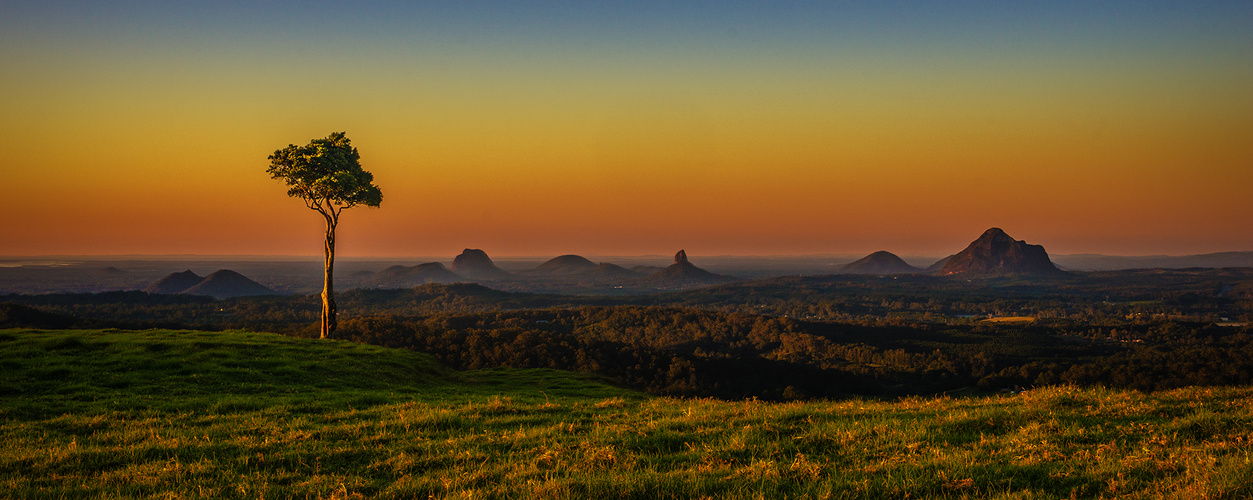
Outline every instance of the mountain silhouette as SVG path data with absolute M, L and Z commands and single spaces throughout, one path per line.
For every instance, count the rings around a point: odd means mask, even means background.
M 474 280 L 496 280 L 510 278 L 511 274 L 498 268 L 492 261 L 485 252 L 479 249 L 467 249 L 454 259 L 451 270 L 460 276 Z
M 999 228 L 994 227 L 987 230 L 966 248 L 949 259 L 940 271 L 939 275 L 998 275 L 1007 274 L 1043 276 L 1064 274 L 1050 260 L 1043 246 L 1029 244 L 1021 240 L 1015 240 Z
M 597 264 L 583 257 L 576 255 L 562 255 L 545 262 L 536 268 L 530 271 L 531 273 L 558 276 L 566 276 L 586 273 L 596 268 Z
M 644 278 L 645 282 L 653 284 L 678 285 L 691 285 L 724 283 L 737 280 L 736 278 L 715 274 L 695 266 L 689 262 L 685 250 L 680 250 L 675 256 L 675 263 Z
M 200 276 L 189 270 L 182 272 L 178 272 L 170 274 L 146 287 L 143 291 L 154 294 L 176 294 L 188 289 L 198 284 L 204 280 L 204 277 Z
M 256 282 L 234 271 L 223 269 L 210 274 L 197 284 L 180 292 L 182 294 L 210 296 L 220 299 L 245 296 L 266 295 L 275 295 L 275 291 Z
M 923 270 L 910 265 L 898 256 L 886 251 L 877 251 L 863 258 L 840 267 L 836 272 L 840 274 L 899 274 L 918 273 Z
M 462 282 L 466 280 L 452 272 L 439 262 L 432 262 L 411 266 L 396 265 L 387 268 L 374 275 L 373 279 L 374 283 L 381 285 L 406 286 L 413 286 L 430 283 L 439 283 L 444 284 Z

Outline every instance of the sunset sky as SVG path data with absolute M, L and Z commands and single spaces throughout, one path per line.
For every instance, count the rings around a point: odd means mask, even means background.
M 499 256 L 670 254 L 682 247 L 692 255 L 844 254 L 875 251 L 946 256 L 995 225 L 1052 253 L 1181 254 L 1253 249 L 1253 2 L 696 2 L 289 2 L 260 7 L 248 2 L 0 2 L 0 255 L 177 254 L 315 255 L 321 252 L 321 219 L 266 175 L 269 153 L 345 130 L 385 195 L 381 208 L 354 208 L 344 214 L 338 237 L 340 256 L 452 256 L 469 246 Z

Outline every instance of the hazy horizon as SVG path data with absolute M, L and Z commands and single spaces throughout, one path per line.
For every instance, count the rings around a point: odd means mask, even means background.
M 31 255 L 0 255 L 0 262 L 55 259 L 112 260 L 141 259 L 168 260 L 276 260 L 323 260 L 323 254 L 295 254 L 124 254 L 53 254 Z M 897 252 L 886 249 L 864 252 L 838 252 L 807 254 L 697 254 L 688 252 L 691 258 L 797 259 L 818 258 L 861 258 L 878 251 L 887 251 L 907 259 L 935 258 L 940 259 L 960 251 L 963 247 L 946 253 L 929 253 Z M 546 260 L 565 255 L 576 255 L 593 260 L 604 259 L 673 259 L 673 254 L 654 253 L 646 254 L 585 254 L 572 253 L 528 254 L 497 254 L 481 248 L 493 259 L 518 260 Z M 1135 258 L 1168 257 L 1186 257 L 1221 254 L 1253 253 L 1253 249 L 1180 254 L 1108 254 L 1087 252 L 1061 253 L 1048 252 L 1050 256 L 1093 256 Z M 423 260 L 430 261 L 452 261 L 460 252 L 443 255 L 359 255 L 337 256 L 337 260 L 383 261 Z
M 345 130 L 384 194 L 381 208 L 345 211 L 337 239 L 340 258 L 455 255 L 469 245 L 495 257 L 669 255 L 683 247 L 693 256 L 851 255 L 886 250 L 901 255 L 949 255 L 992 226 L 1055 254 L 1184 255 L 1253 250 L 1253 41 L 1253 3 L 1228 1 L 1011 4 L 981 1 L 931 5 L 904 3 L 538 3 L 180 4 L 141 1 L 122 4 L 18 2 L 0 4 L 0 210 L 6 216 L 0 255 L 319 255 L 323 221 L 264 172 L 274 150 Z

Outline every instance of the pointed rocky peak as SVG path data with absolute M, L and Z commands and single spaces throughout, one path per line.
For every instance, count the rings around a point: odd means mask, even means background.
M 1025 275 L 1053 275 L 1064 274 L 1050 260 L 1043 246 L 1029 244 L 1021 240 L 1015 240 L 998 227 L 989 229 L 962 251 L 948 259 L 938 274 L 945 275 L 967 274 L 980 275 L 998 275 L 1002 274 Z
M 680 250 L 675 256 L 675 263 L 646 277 L 645 281 L 658 284 L 691 286 L 736 281 L 736 278 L 712 273 L 696 266 L 689 261 L 684 250 Z

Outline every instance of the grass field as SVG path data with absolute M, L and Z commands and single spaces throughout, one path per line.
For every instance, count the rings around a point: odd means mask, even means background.
M 306 340 L 246 332 L 2 330 L 0 342 L 0 497 L 25 498 L 705 498 L 1245 498 L 1253 496 L 1253 388 L 1189 389 L 1153 394 L 1062 387 L 983 397 L 779 403 L 654 398 L 612 387 L 588 376 L 545 370 L 449 371 L 423 355 L 343 342 Z

